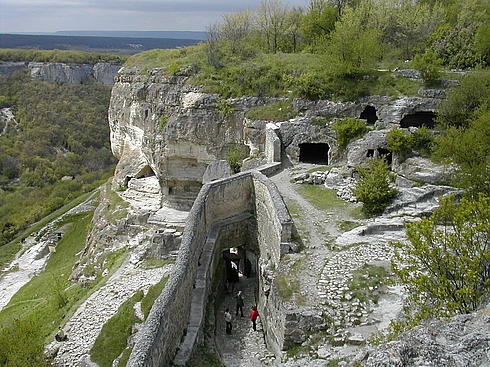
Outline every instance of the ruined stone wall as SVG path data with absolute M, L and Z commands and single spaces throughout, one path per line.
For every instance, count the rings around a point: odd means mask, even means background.
M 279 266 L 280 259 L 282 254 L 289 251 L 288 245 L 291 241 L 293 223 L 282 199 L 273 185 L 269 180 L 254 180 L 255 196 L 255 211 L 257 226 L 257 239 L 260 252 L 259 265 L 259 302 L 258 307 L 261 313 L 261 319 L 264 324 L 265 338 L 268 346 L 276 355 L 280 356 L 284 343 L 286 310 L 281 299 L 275 290 L 272 281 L 274 276 L 274 272 Z
M 203 325 L 203 320 L 195 320 L 196 317 L 204 317 L 207 297 L 210 291 L 218 256 L 222 253 L 218 245 L 209 250 L 209 244 L 215 244 L 221 227 L 229 231 L 229 221 L 238 221 L 242 218 L 257 218 L 257 236 L 261 253 L 259 262 L 268 264 L 277 268 L 281 253 L 281 245 L 290 241 L 292 221 L 276 188 L 265 176 L 256 171 L 248 171 L 223 180 L 214 181 L 203 186 L 190 212 L 176 263 L 172 274 L 164 290 L 155 303 L 138 337 L 127 365 L 133 367 L 170 365 L 182 341 L 192 338 L 192 345 L 185 345 L 189 356 L 193 353 L 194 341 L 201 340 L 200 336 L 190 334 L 201 332 L 190 329 L 189 324 Z M 282 333 L 275 328 L 265 334 L 274 335 L 267 340 L 276 344 L 269 346 L 274 350 L 281 350 Z M 264 286 L 259 293 L 260 304 L 265 306 L 267 301 L 261 299 L 266 297 Z M 261 319 L 268 330 L 268 319 L 265 313 Z M 205 301 L 200 305 L 195 303 L 196 297 Z M 260 284 L 270 284 L 268 280 L 261 280 Z M 205 258 L 211 254 L 211 258 Z

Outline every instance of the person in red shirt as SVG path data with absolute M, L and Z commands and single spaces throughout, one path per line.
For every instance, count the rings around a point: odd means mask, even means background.
M 254 331 L 256 331 L 256 321 L 258 316 L 259 318 L 259 313 L 256 306 L 254 305 L 251 310 L 250 312 L 250 316 L 249 317 L 252 322 L 252 326 Z

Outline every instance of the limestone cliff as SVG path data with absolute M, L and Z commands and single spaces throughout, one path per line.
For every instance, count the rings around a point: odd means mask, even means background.
M 126 187 L 131 179 L 155 175 L 160 183 L 163 202 L 172 207 L 189 209 L 202 185 L 204 173 L 211 163 L 225 159 L 230 148 L 239 146 L 250 154 L 243 164 L 244 169 L 252 168 L 266 162 L 281 161 L 295 162 L 312 159 L 324 164 L 341 162 L 347 159 L 350 166 L 358 165 L 370 155 L 380 154 L 386 150 L 385 132 L 371 134 L 374 138 L 346 152 L 339 152 L 334 132 L 330 127 L 335 118 L 348 117 L 364 118 L 371 127 L 378 129 L 398 125 L 407 127 L 433 123 L 433 117 L 440 100 L 436 98 L 407 97 L 394 100 L 388 97 L 375 96 L 352 102 L 310 101 L 298 99 L 292 101 L 297 117 L 289 121 L 275 122 L 248 119 L 245 114 L 249 109 L 277 101 L 277 99 L 250 97 L 224 99 L 216 94 L 205 93 L 201 87 L 189 85 L 188 81 L 191 71 L 183 69 L 174 76 L 165 76 L 159 68 L 144 74 L 133 68 L 122 68 L 118 75 L 112 93 L 109 111 L 112 150 L 119 162 L 116 169 L 114 183 L 115 187 Z M 322 124 L 314 123 L 319 117 L 328 122 Z
M 98 63 L 94 65 L 90 64 L 72 64 L 64 63 L 42 62 L 29 62 L 28 67 L 29 71 L 33 79 L 56 83 L 82 84 L 92 79 L 98 82 L 108 85 L 114 85 L 114 78 L 121 66 L 108 63 Z

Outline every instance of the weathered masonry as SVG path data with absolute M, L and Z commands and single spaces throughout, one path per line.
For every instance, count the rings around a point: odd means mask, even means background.
M 190 212 L 179 253 L 173 272 L 164 290 L 155 303 L 141 332 L 128 362 L 128 366 L 154 367 L 172 365 L 185 365 L 197 345 L 203 342 L 203 329 L 207 303 L 222 251 L 229 246 L 229 236 L 232 232 L 235 241 L 247 243 L 247 252 L 254 253 L 256 257 L 255 267 L 258 279 L 258 307 L 264 311 L 261 319 L 264 326 L 266 340 L 270 349 L 278 354 L 287 342 L 285 335 L 287 314 L 270 278 L 270 270 L 278 267 L 281 255 L 290 251 L 294 247 L 291 242 L 293 222 L 276 187 L 268 178 L 258 171 L 248 171 L 228 178 L 212 182 L 203 186 Z

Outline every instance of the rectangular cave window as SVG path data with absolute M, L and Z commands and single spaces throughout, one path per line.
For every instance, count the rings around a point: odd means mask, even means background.
M 299 161 L 304 163 L 308 163 L 324 165 L 328 165 L 328 159 L 329 145 L 325 143 L 304 143 L 299 145 L 300 152 L 299 157 Z

